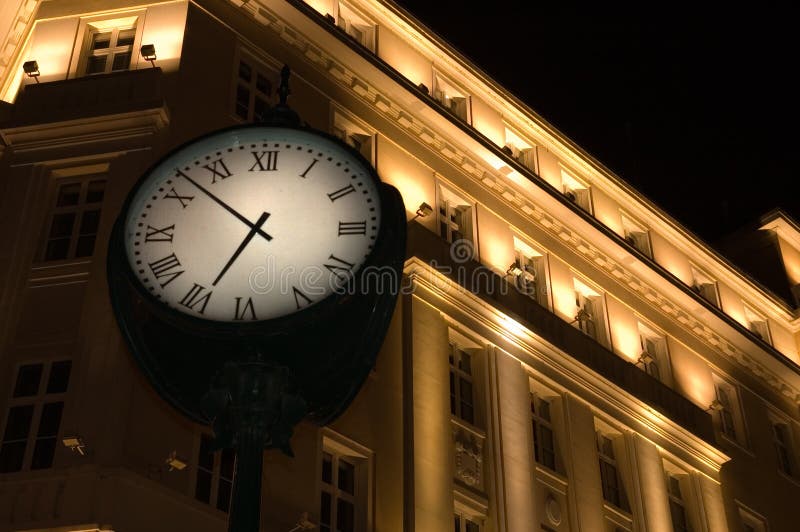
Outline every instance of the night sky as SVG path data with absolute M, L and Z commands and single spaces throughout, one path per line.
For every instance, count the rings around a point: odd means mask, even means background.
M 555 6 L 537 2 L 490 2 L 469 7 L 467 2 L 444 0 L 398 0 L 398 3 L 469 58 L 495 80 L 684 225 L 709 242 L 740 227 L 775 207 L 782 207 L 800 221 L 800 137 L 797 128 L 800 123 L 800 88 L 794 77 L 800 75 L 794 11 L 769 8 L 765 3 L 725 10 L 697 9 L 701 3 L 665 6 L 659 14 L 654 4 L 644 3 L 636 10 L 623 10 L 605 2 L 590 7 Z M 499 6 L 490 12 L 484 6 Z

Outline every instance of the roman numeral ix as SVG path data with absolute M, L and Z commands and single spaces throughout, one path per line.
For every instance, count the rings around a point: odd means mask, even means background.
M 174 253 L 172 254 L 148 264 L 156 280 L 166 279 L 164 281 L 159 283 L 162 289 L 165 287 L 176 278 L 185 272 L 179 269 L 181 265 Z
M 225 164 L 222 158 L 218 158 L 220 159 L 215 160 L 210 163 L 202 167 L 208 170 L 212 173 L 212 184 L 216 183 L 217 177 L 218 177 L 222 180 L 232 175 L 231 173 Z
M 194 282 L 193 286 L 180 302 L 180 304 L 190 309 L 194 310 L 194 307 L 199 305 L 200 309 L 196 312 L 203 314 L 213 292 L 212 290 L 204 294 L 206 288 Z
M 173 242 L 174 224 L 161 229 L 153 227 L 148 224 L 145 237 L 145 242 Z
M 255 162 L 249 171 L 253 172 L 257 167 L 259 171 L 277 171 L 277 165 L 278 151 L 263 151 L 261 152 L 251 152 L 255 158 Z M 266 157 L 266 161 L 264 161 L 265 155 Z
M 347 235 L 366 235 L 366 221 L 358 222 L 343 222 L 339 222 L 338 236 Z

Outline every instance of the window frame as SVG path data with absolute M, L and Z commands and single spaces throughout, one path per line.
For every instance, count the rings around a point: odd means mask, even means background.
M 648 258 L 653 260 L 653 253 L 651 233 L 650 229 L 633 217 L 624 211 L 621 211 L 620 214 L 623 234 L 623 238 L 626 242 Z
M 767 344 L 772 345 L 771 328 L 770 330 L 769 320 L 761 313 L 753 309 L 753 307 L 745 303 L 743 305 L 746 327 L 749 331 Z
M 372 53 L 377 53 L 378 47 L 378 24 L 365 14 L 352 5 L 341 0 L 335 0 L 333 8 L 334 11 L 333 16 L 337 27 L 339 28 L 353 40 Z M 363 39 L 359 39 L 358 36 L 352 33 L 353 27 L 357 28 L 361 27 L 365 28 Z
M 637 326 L 641 350 L 636 365 L 643 369 L 649 375 L 670 387 L 673 381 L 668 337 L 665 333 L 652 327 L 648 324 L 638 319 Z M 648 340 L 654 345 L 654 349 L 652 353 L 648 350 L 647 345 Z M 645 352 L 653 360 L 651 362 L 646 361 Z M 655 365 L 658 375 L 653 375 L 653 368 Z
M 472 95 L 461 85 L 453 80 L 446 74 L 436 68 L 433 68 L 432 77 L 432 86 L 430 94 L 434 101 L 449 114 L 469 125 L 472 125 Z M 446 100 L 454 101 L 456 98 L 463 99 L 463 116 L 458 110 L 453 108 L 453 103 L 448 104 Z M 448 93 L 455 95 L 448 97 Z
M 107 165 L 100 165 L 101 169 L 96 167 L 86 168 L 84 173 L 82 168 L 69 170 L 64 172 L 52 171 L 53 178 L 51 185 L 50 202 L 41 234 L 40 246 L 36 256 L 36 263 L 53 264 L 81 261 L 91 261 L 94 256 L 102 223 L 108 183 Z M 57 215 L 74 213 L 66 257 L 47 259 L 47 253 L 48 245 L 52 238 L 53 223 Z M 99 212 L 97 223 L 97 227 L 92 244 L 92 254 L 76 256 L 78 242 L 81 236 L 80 232 L 84 214 L 95 210 Z M 59 195 L 62 188 L 74 184 L 80 184 L 79 197 L 75 205 L 58 206 Z M 103 196 L 98 202 L 86 203 L 90 183 L 98 181 L 103 183 Z M 69 177 L 58 177 L 63 174 Z
M 599 468 L 601 489 L 604 502 L 609 504 L 618 510 L 628 513 L 631 512 L 630 502 L 624 480 L 622 471 L 617 456 L 616 441 L 623 436 L 603 428 L 597 428 L 595 432 L 596 436 L 596 452 Z M 607 485 L 610 490 L 612 481 L 616 484 L 617 498 L 614 499 L 607 491 Z M 607 454 L 603 440 L 607 440 L 610 446 L 611 454 Z M 613 477 L 609 478 L 608 474 L 613 474 Z
M 436 231 L 439 236 L 451 244 L 467 240 L 471 248 L 472 260 L 479 260 L 478 253 L 476 214 L 476 207 L 477 203 L 454 187 L 437 178 L 436 189 Z M 459 215 L 466 219 L 459 223 L 453 219 Z M 456 232 L 462 236 L 455 239 Z M 462 248 L 457 251 L 464 251 Z
M 74 380 L 74 360 L 70 358 L 54 357 L 45 359 L 35 359 L 20 361 L 15 366 L 9 395 L 0 427 L 0 449 L 7 443 L 24 441 L 22 439 L 6 440 L 6 433 L 12 409 L 21 407 L 32 406 L 33 410 L 28 425 L 21 465 L 19 469 L 6 471 L 0 471 L 0 475 L 53 468 L 58 454 L 59 443 L 63 437 L 65 413 L 71 385 Z M 21 368 L 36 365 L 42 366 L 36 393 L 28 395 L 14 396 L 16 386 Z M 49 404 L 61 404 L 57 429 L 54 435 L 40 435 L 43 410 Z M 67 377 L 66 388 L 60 392 L 47 392 L 54 364 L 69 362 L 69 373 Z M 37 443 L 44 438 L 55 440 L 49 465 L 41 467 L 32 467 Z
M 332 104 L 330 118 L 330 130 L 332 135 L 338 138 L 360 153 L 372 167 L 376 165 L 377 132 L 365 122 L 357 118 L 338 105 Z M 361 137 L 365 141 L 359 146 L 353 137 Z
M 257 55 L 239 46 L 233 62 L 231 75 L 232 79 L 230 101 L 231 108 L 230 116 L 241 123 L 257 123 L 256 102 L 262 101 L 266 106 L 264 112 L 274 107 L 278 87 L 276 83 L 279 78 L 279 68 L 274 62 L 261 59 Z M 238 102 L 239 90 L 242 86 L 248 91 L 247 118 L 243 117 L 238 111 L 239 100 Z M 240 75 L 242 62 L 246 63 L 251 68 L 252 78 L 245 82 Z M 259 75 L 269 83 L 269 94 L 264 93 L 259 87 Z
M 552 310 L 552 293 L 550 279 L 549 253 L 538 250 L 517 236 L 513 235 L 515 261 L 506 273 L 513 276 L 515 285 L 518 290 L 549 310 Z M 512 271 L 513 266 L 517 268 L 519 272 Z M 533 284 L 533 291 L 530 290 Z
M 713 386 L 715 395 L 716 407 L 714 418 L 714 425 L 717 432 L 727 440 L 740 446 L 748 447 L 748 433 L 741 403 L 741 396 L 738 386 L 719 374 L 712 374 Z
M 504 144 L 501 149 L 521 165 L 532 172 L 538 175 L 538 159 L 536 151 L 537 145 L 522 134 L 518 133 L 517 130 L 505 123 L 504 126 Z
M 573 288 L 575 300 L 575 313 L 572 325 L 602 345 L 606 346 L 610 344 L 609 322 L 607 312 L 606 296 L 605 292 L 590 284 L 573 272 Z M 592 313 L 586 310 L 586 302 L 595 307 Z M 592 327 L 587 326 L 587 321 L 593 325 L 594 334 L 591 333 Z
M 134 41 L 131 46 L 131 59 L 126 71 L 131 71 L 139 68 L 141 42 L 144 26 L 146 8 L 140 10 L 110 13 L 81 17 L 78 26 L 77 35 L 67 78 L 75 78 L 91 76 L 86 71 L 92 35 L 98 31 L 112 29 L 135 29 Z
M 236 464 L 236 452 L 232 449 L 220 449 L 210 452 L 212 461 L 210 469 L 201 465 L 201 454 L 203 450 L 203 442 L 208 441 L 210 445 L 214 437 L 206 432 L 200 432 L 199 437 L 195 439 L 197 443 L 197 450 L 194 454 L 195 458 L 194 462 L 195 466 L 192 482 L 192 499 L 221 512 L 228 513 L 232 502 L 232 489 L 235 478 Z M 201 471 L 210 474 L 210 484 L 208 501 L 198 497 L 199 474 Z M 230 478 L 223 476 L 222 471 L 223 459 L 226 453 L 232 456 L 232 473 Z M 220 508 L 220 487 L 224 484 L 229 484 L 231 491 L 228 497 L 226 508 Z
M 560 165 L 561 188 L 562 193 L 567 199 L 589 215 L 594 216 L 593 197 L 591 187 L 587 182 L 580 178 L 573 172 Z
M 530 393 L 531 409 L 531 426 L 533 440 L 534 462 L 543 466 L 554 472 L 561 473 L 559 459 L 555 424 L 552 418 L 553 397 L 544 397 L 544 395 L 532 390 Z M 544 458 L 545 450 L 552 452 L 552 464 L 546 462 Z M 547 416 L 544 415 L 541 407 L 541 403 L 547 403 Z M 547 429 L 550 433 L 549 438 L 543 438 L 542 429 Z M 550 445 L 550 449 L 546 449 L 542 443 L 549 439 Z
M 717 308 L 722 309 L 718 281 L 704 271 L 704 270 L 694 265 L 690 266 L 692 278 L 689 288 L 701 298 Z M 713 290 L 713 297 L 708 291 Z
M 771 430 L 773 450 L 774 448 L 779 473 L 794 480 L 798 480 L 798 464 L 794 433 L 791 422 L 785 417 L 774 412 L 770 411 L 768 415 Z M 779 431 L 775 431 L 777 427 L 782 427 L 784 440 L 779 439 Z
M 316 521 L 321 532 L 324 530 L 322 521 L 321 508 L 323 492 L 331 496 L 330 532 L 337 530 L 336 522 L 338 507 L 339 488 L 337 475 L 339 474 L 337 463 L 341 460 L 354 466 L 354 494 L 341 498 L 353 503 L 354 509 L 354 531 L 362 531 L 369 532 L 373 530 L 374 524 L 374 453 L 369 449 L 328 428 L 320 430 L 318 444 L 316 478 L 317 508 Z M 326 453 L 335 457 L 331 466 L 331 484 L 324 482 L 323 458 Z

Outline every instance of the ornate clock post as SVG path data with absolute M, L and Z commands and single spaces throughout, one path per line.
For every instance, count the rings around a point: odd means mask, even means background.
M 229 531 L 257 531 L 259 523 L 262 453 L 265 448 L 278 448 L 291 455 L 290 440 L 293 426 L 304 417 L 322 425 L 341 413 L 355 395 L 375 361 L 396 302 L 405 248 L 405 211 L 398 191 L 380 181 L 373 168 L 354 150 L 329 135 L 299 126 L 296 114 L 285 105 L 288 89 L 288 68 L 284 67 L 280 102 L 267 123 L 220 130 L 179 147 L 149 169 L 132 190 L 115 225 L 109 251 L 108 274 L 112 302 L 120 327 L 133 355 L 158 392 L 184 414 L 201 423 L 213 423 L 216 446 L 236 448 L 237 462 Z

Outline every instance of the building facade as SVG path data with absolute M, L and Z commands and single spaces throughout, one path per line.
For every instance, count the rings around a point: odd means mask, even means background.
M 0 531 L 224 531 L 236 460 L 232 451 L 209 452 L 209 429 L 184 419 L 154 392 L 127 351 L 112 314 L 105 275 L 109 232 L 131 187 L 153 162 L 187 140 L 223 127 L 257 120 L 274 104 L 281 66 L 293 68 L 290 103 L 311 126 L 337 135 L 360 151 L 403 196 L 407 208 L 409 241 L 402 293 L 376 366 L 348 410 L 327 428 L 301 423 L 292 441 L 296 457 L 265 453 L 262 530 L 299 530 L 455 532 L 602 531 L 782 532 L 796 530 L 800 511 L 800 359 L 797 287 L 800 283 L 800 229 L 786 214 L 774 212 L 753 230 L 771 244 L 763 262 L 750 261 L 782 279 L 779 289 L 736 266 L 683 228 L 392 2 L 379 0 L 181 0 L 169 1 L 13 0 L 0 5 L 0 464 Z

